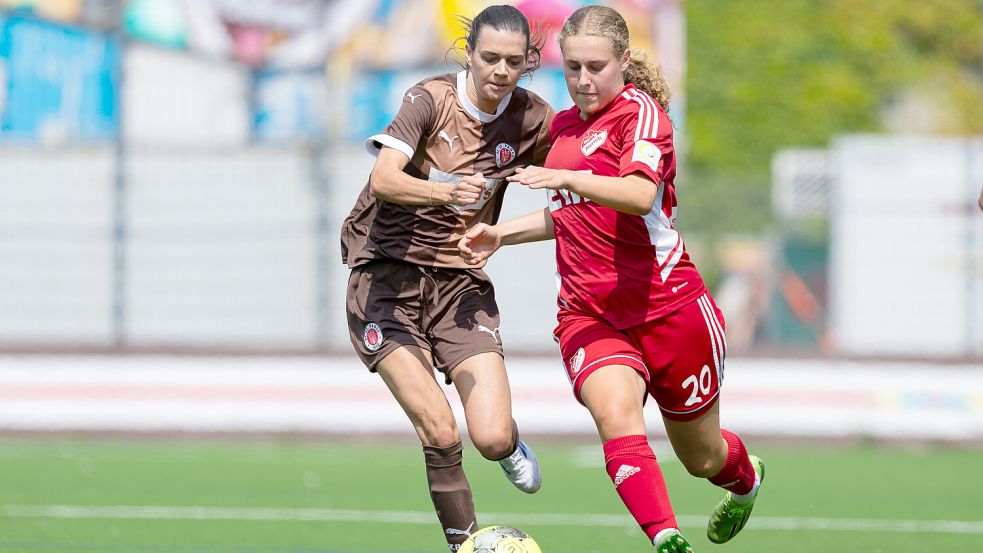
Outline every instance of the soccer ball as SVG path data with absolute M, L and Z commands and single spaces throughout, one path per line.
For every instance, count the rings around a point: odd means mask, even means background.
M 506 526 L 491 526 L 479 530 L 473 534 L 460 546 L 458 553 L 542 553 L 538 544 L 526 533 L 518 529 Z

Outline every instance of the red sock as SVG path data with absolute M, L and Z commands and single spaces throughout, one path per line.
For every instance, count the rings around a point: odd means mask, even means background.
M 708 479 L 713 484 L 739 495 L 748 494 L 753 488 L 756 477 L 753 466 L 743 443 L 737 435 L 725 429 L 721 429 L 721 433 L 728 446 L 728 451 L 724 466 L 717 475 Z
M 613 439 L 603 444 L 607 471 L 612 480 L 619 495 L 630 512 L 651 541 L 661 529 L 678 527 L 670 502 L 662 473 L 645 435 L 630 435 Z

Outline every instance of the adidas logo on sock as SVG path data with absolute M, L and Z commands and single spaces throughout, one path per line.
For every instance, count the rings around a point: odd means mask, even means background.
M 614 486 L 616 489 L 628 478 L 642 470 L 638 467 L 627 465 L 622 465 L 618 470 L 615 477 L 614 482 Z

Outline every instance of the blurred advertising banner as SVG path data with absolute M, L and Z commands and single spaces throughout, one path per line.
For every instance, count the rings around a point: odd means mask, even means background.
M 287 71 L 267 70 L 256 73 L 253 80 L 254 107 L 253 136 L 261 142 L 281 142 L 299 139 L 318 140 L 326 135 L 325 125 L 331 104 L 323 72 L 314 70 L 306 71 Z
M 0 0 L 0 8 L 14 9 L 26 13 L 31 13 L 43 18 L 66 22 L 77 22 L 82 14 L 83 0 Z
M 352 43 L 351 54 L 360 64 L 376 68 L 401 69 L 409 65 L 426 66 L 444 61 L 450 48 L 464 48 L 463 41 L 458 41 L 465 35 L 464 19 L 474 18 L 482 9 L 495 4 L 511 4 L 524 13 L 544 44 L 543 65 L 558 67 L 562 61 L 555 38 L 563 23 L 576 9 L 589 4 L 603 4 L 618 10 L 628 23 L 633 46 L 640 47 L 662 63 L 671 78 L 681 75 L 683 60 L 683 10 L 680 0 L 615 0 L 600 2 L 581 0 L 519 0 L 509 1 L 465 0 L 390 0 L 380 2 L 371 19 L 351 36 Z
M 29 15 L 53 21 L 72 24 L 79 24 L 106 30 L 117 27 L 120 23 L 122 11 L 128 0 L 0 0 L 0 9 L 11 10 L 23 15 Z
M 185 48 L 209 58 L 234 61 L 253 67 L 292 68 L 322 68 L 326 60 L 375 11 L 376 1 L 345 2 L 338 0 L 129 0 L 123 16 L 123 26 L 128 35 L 135 39 L 173 48 Z
M 462 67 L 465 29 L 462 18 L 472 18 L 489 5 L 505 3 L 513 5 L 527 16 L 534 32 L 543 41 L 542 64 L 532 77 L 519 83 L 544 97 L 557 111 L 572 106 L 563 76 L 561 54 L 555 38 L 567 17 L 583 5 L 599 3 L 583 0 L 519 0 L 510 2 L 470 0 L 393 0 L 380 2 L 372 18 L 351 36 L 347 46 L 338 50 L 329 70 L 339 83 L 347 83 L 351 101 L 349 113 L 336 113 L 333 126 L 343 136 L 353 139 L 363 138 L 379 131 L 392 119 L 407 88 L 423 78 L 443 72 L 457 71 Z M 662 65 L 673 87 L 673 102 L 671 116 L 678 133 L 684 132 L 685 16 L 681 0 L 613 0 L 600 3 L 618 10 L 628 23 L 632 44 L 648 53 L 651 59 Z
M 130 44 L 126 51 L 124 69 L 126 77 L 123 88 L 124 135 L 127 141 L 136 145 L 153 145 L 241 146 L 249 142 L 251 132 L 250 108 L 248 103 L 250 82 L 249 72 L 241 66 L 200 58 L 183 51 L 165 49 L 145 44 Z
M 463 22 L 497 1 L 463 0 L 189 0 L 0 0 L 0 17 L 6 16 L 0 46 L 0 82 L 7 83 L 0 100 L 1 134 L 31 141 L 56 142 L 112 138 L 120 125 L 115 98 L 120 94 L 127 137 L 179 143 L 178 124 L 188 125 L 195 143 L 223 128 L 221 144 L 252 139 L 268 142 L 337 138 L 358 140 L 378 131 L 391 120 L 407 87 L 424 77 L 458 69 L 463 57 Z M 629 25 L 633 43 L 662 64 L 675 89 L 672 116 L 678 134 L 685 130 L 683 89 L 685 29 L 682 0 L 612 0 L 603 3 L 620 11 Z M 587 0 L 515 0 L 508 2 L 526 14 L 543 45 L 542 68 L 524 85 L 541 95 L 558 110 L 570 106 L 555 37 L 565 19 Z M 202 77 L 206 94 L 224 90 L 237 96 L 226 106 L 195 94 L 194 75 Z M 163 70 L 159 77 L 139 69 L 148 63 Z M 218 126 L 199 124 L 216 118 L 215 113 L 227 115 Z M 247 109 L 246 120 L 253 128 L 240 129 L 241 109 Z M 117 73 L 120 59 L 126 59 L 122 81 Z M 177 96 L 164 97 L 163 92 L 177 88 Z
M 4 94 L 0 98 L 0 138 L 51 143 L 111 139 L 117 130 L 116 93 L 121 46 L 118 40 L 103 33 L 62 26 L 31 18 L 15 16 L 4 19 L 0 18 L 0 81 L 4 82 Z

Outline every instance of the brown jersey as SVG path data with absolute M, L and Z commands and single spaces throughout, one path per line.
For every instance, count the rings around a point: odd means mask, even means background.
M 396 259 L 424 266 L 463 269 L 480 267 L 467 264 L 458 253 L 457 243 L 466 230 L 480 222 L 495 224 L 500 213 L 508 176 L 518 167 L 543 163 L 549 148 L 548 128 L 554 112 L 542 98 L 519 87 L 502 101 L 496 113 L 488 114 L 477 109 L 466 94 L 466 71 L 426 79 L 409 89 L 395 118 L 385 130 L 366 141 L 367 149 L 376 154 L 384 146 L 395 148 L 411 158 L 403 171 L 414 177 L 435 182 L 452 183 L 479 172 L 485 177 L 485 192 L 476 204 L 465 206 L 425 206 L 397 204 L 375 198 L 366 184 L 342 226 L 341 239 L 343 261 L 352 269 L 376 259 Z

